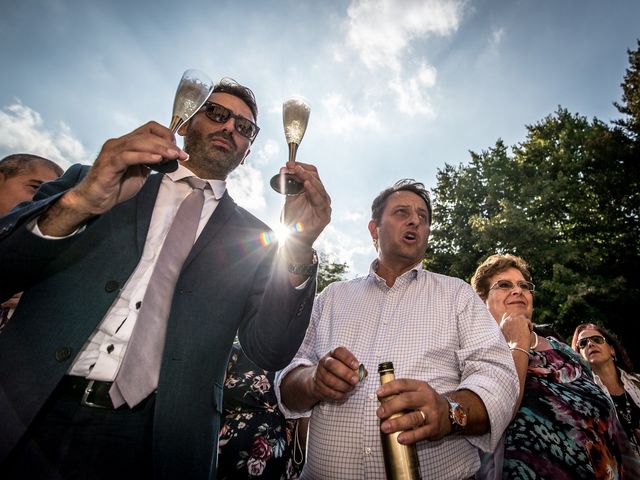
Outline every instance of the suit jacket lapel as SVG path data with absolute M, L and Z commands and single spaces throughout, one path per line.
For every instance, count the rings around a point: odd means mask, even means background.
M 159 174 L 151 174 L 136 197 L 137 199 L 136 232 L 136 238 L 138 254 L 142 255 L 149 227 L 158 192 L 162 179 L 163 175 Z
M 221 230 L 235 211 L 236 205 L 226 190 L 218 205 L 209 219 L 203 230 L 196 241 L 183 266 L 184 269 L 199 253 Z

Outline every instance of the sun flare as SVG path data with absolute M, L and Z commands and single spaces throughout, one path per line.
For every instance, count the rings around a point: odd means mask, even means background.
M 281 224 L 278 224 L 274 229 L 275 238 L 279 245 L 284 245 L 291 232 L 289 228 L 285 225 Z

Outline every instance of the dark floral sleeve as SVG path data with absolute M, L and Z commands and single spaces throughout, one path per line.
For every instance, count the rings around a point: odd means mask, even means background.
M 228 366 L 224 388 L 223 415 L 218 447 L 218 480 L 227 479 L 247 479 L 257 477 L 264 479 L 298 479 L 302 466 L 294 463 L 294 434 L 295 422 L 286 420 L 278 408 L 276 396 L 272 389 L 274 374 L 261 369 L 248 359 L 238 344 L 234 344 L 233 350 Z

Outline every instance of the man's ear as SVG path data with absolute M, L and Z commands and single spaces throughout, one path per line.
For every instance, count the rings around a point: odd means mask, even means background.
M 370 233 L 372 238 L 374 241 L 378 239 L 377 228 L 377 223 L 372 218 L 368 224 L 368 229 Z
M 188 119 L 190 120 L 186 122 L 181 125 L 177 131 L 178 135 L 182 136 L 183 138 L 186 134 L 188 129 L 189 122 L 190 124 L 191 119 Z

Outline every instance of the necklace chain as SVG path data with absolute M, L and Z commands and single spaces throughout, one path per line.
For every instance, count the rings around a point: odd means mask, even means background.
M 637 431 L 632 422 L 632 412 L 631 401 L 626 390 L 625 389 L 623 394 L 624 398 L 624 406 L 620 405 L 620 409 L 616 404 L 616 410 L 624 423 L 623 426 L 628 435 L 631 444 L 635 451 L 640 455 L 640 445 L 639 440 L 636 434 Z
M 623 394 L 624 400 L 624 406 L 621 406 L 621 407 L 618 412 L 620 414 L 627 424 L 631 424 L 631 407 L 626 390 L 625 390 Z

